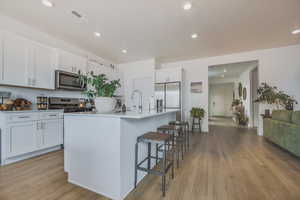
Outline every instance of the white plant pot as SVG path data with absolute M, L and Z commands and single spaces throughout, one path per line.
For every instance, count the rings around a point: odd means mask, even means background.
M 94 100 L 95 106 L 98 113 L 105 113 L 112 112 L 114 109 L 116 104 L 116 100 L 114 98 L 108 97 L 96 97 Z

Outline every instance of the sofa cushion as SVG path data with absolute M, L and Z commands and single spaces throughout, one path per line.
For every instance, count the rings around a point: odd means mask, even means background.
M 291 122 L 292 118 L 292 115 L 293 111 L 281 110 L 274 110 L 272 113 L 272 119 L 286 122 Z
M 300 125 L 300 111 L 294 111 L 292 115 L 292 123 L 299 125 Z

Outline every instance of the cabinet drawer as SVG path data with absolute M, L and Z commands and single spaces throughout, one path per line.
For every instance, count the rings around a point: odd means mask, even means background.
M 59 119 L 63 118 L 63 113 L 55 112 L 46 112 L 44 113 L 40 113 L 40 119 L 42 120 L 55 119 Z
M 18 114 L 14 114 L 8 115 L 7 120 L 8 123 L 22 122 L 31 121 L 38 120 L 38 114 L 34 113 L 22 113 Z

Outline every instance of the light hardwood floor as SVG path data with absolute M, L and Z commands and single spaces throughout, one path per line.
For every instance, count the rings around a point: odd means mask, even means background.
M 162 199 L 160 190 L 160 178 L 153 176 L 147 176 L 138 186 L 137 190 L 133 191 L 125 200 L 158 200 L 163 199 L 170 200 L 270 200 L 300 200 L 300 159 L 293 156 L 273 145 L 267 142 L 261 137 L 257 136 L 254 131 L 242 128 L 212 126 L 210 134 L 194 134 L 193 139 L 192 150 L 187 154 L 179 169 L 175 171 L 175 176 L 174 180 L 168 182 L 166 197 Z M 106 200 L 106 198 L 68 183 L 66 175 L 63 171 L 63 152 L 59 151 L 39 157 L 0 168 L 0 200 Z

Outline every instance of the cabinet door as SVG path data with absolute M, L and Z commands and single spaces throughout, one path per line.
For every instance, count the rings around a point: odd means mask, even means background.
M 87 58 L 80 56 L 75 55 L 74 58 L 75 64 L 74 62 L 75 68 L 75 73 L 78 73 L 79 71 L 83 73 L 86 73 L 87 71 Z
M 44 46 L 38 44 L 34 44 L 33 46 L 34 52 L 33 60 L 35 61 L 33 63 L 35 71 L 35 75 L 33 79 L 33 86 L 38 88 L 53 89 L 54 89 L 54 78 L 55 60 L 56 54 L 55 49 Z
M 59 49 L 58 56 L 58 69 L 65 71 L 72 72 L 74 72 L 75 66 L 73 60 L 73 55 L 70 53 L 66 51 L 60 50 Z
M 93 62 L 89 61 L 88 63 L 87 72 L 89 72 L 94 71 L 92 72 L 96 75 L 98 75 L 102 73 L 101 70 L 101 65 L 95 62 Z
M 26 71 L 28 65 L 29 55 L 29 51 L 28 44 L 27 40 L 21 37 L 11 34 L 4 34 L 3 47 L 3 82 L 5 84 L 23 86 L 29 85 L 28 84 L 28 83 Z
M 8 157 L 11 157 L 31 152 L 36 150 L 38 146 L 37 137 L 37 131 L 36 122 L 32 121 L 33 122 L 26 122 L 16 123 L 8 125 L 8 129 L 7 146 L 7 151 Z
M 0 32 L 0 83 L 4 82 L 3 81 L 3 55 L 2 57 L 3 53 L 3 34 L 4 33 Z
M 163 83 L 167 82 L 167 77 L 168 75 L 165 70 L 157 70 L 155 73 L 156 77 L 155 78 L 156 83 Z
M 62 120 L 60 119 L 57 119 L 53 120 L 43 120 L 41 125 L 42 133 L 42 148 L 46 148 L 55 146 L 59 145 L 63 143 L 63 131 Z

